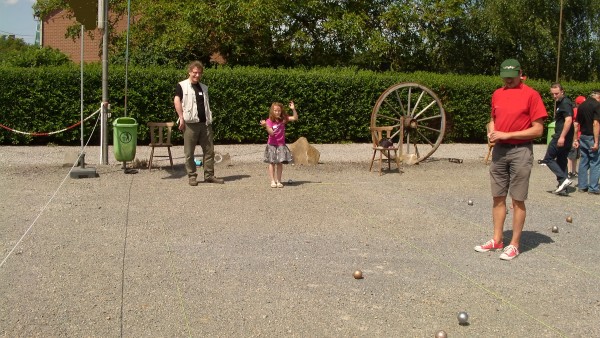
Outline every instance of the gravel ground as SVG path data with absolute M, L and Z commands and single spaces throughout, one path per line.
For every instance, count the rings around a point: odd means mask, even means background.
M 597 246 L 599 197 L 575 192 L 564 198 L 546 192 L 556 185 L 548 168 L 536 165 L 532 173 L 527 220 L 520 257 L 510 262 L 500 261 L 497 253 L 477 253 L 472 248 L 491 236 L 488 167 L 482 163 L 487 145 L 442 145 L 433 155 L 433 160 L 380 175 L 368 171 L 371 152 L 369 144 L 339 145 L 315 145 L 322 155 L 318 166 L 284 166 L 284 189 L 271 189 L 261 156 L 265 145 L 217 145 L 216 150 L 232 159 L 216 166 L 216 174 L 227 182 L 223 185 L 201 184 L 197 187 L 188 187 L 181 146 L 174 149 L 175 170 L 168 169 L 168 160 L 158 160 L 159 169 L 141 170 L 136 174 L 125 174 L 109 150 L 109 165 L 100 165 L 97 146 L 86 150 L 88 166 L 97 167 L 98 178 L 70 179 L 64 162 L 75 157 L 79 147 L 0 147 L 0 260 L 0 336 L 128 336 L 225 336 L 432 337 L 440 329 L 452 337 L 534 336 L 539 337 L 595 337 L 600 335 L 600 254 Z M 457 312 L 468 311 L 470 325 L 457 325 Z M 136 158 L 147 160 L 148 147 L 138 147 Z M 535 146 L 536 160 L 544 154 L 545 146 Z M 354 270 L 362 270 L 364 279 L 352 278 Z M 505 237 L 511 236 L 509 209 Z M 464 163 L 451 163 L 446 158 L 462 158 Z M 551 231 L 554 224 L 560 228 L 558 234 Z
M 0 148 L 0 162 L 6 165 L 47 164 L 61 164 L 67 159 L 76 159 L 81 147 L 36 146 L 32 147 L 4 146 Z M 318 144 L 314 145 L 321 154 L 320 163 L 368 162 L 372 155 L 371 144 Z M 435 159 L 446 158 L 458 158 L 468 160 L 483 159 L 487 151 L 487 145 L 473 144 L 443 144 L 430 156 Z M 247 145 L 216 145 L 215 150 L 222 154 L 229 154 L 233 162 L 248 163 L 261 163 L 265 144 L 249 144 Z M 86 148 L 86 163 L 93 165 L 101 163 L 99 146 Z M 150 151 L 148 147 L 138 145 L 136 152 L 136 159 L 145 160 L 149 158 Z M 172 148 L 175 163 L 183 163 L 183 146 L 176 146 Z M 534 150 L 536 158 L 542 158 L 547 147 L 541 145 L 535 145 Z M 108 148 L 108 163 L 117 165 L 113 153 L 112 146 Z M 166 155 L 166 151 L 158 149 L 157 153 Z M 201 155 L 201 150 L 198 146 L 197 150 Z

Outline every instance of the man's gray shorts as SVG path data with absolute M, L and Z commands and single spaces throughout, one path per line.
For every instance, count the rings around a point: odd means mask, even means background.
M 492 197 L 507 196 L 510 191 L 511 198 L 518 201 L 522 201 L 526 200 L 528 195 L 529 181 L 533 163 L 533 146 L 531 142 L 516 145 L 496 143 L 493 149 L 492 160 L 489 171 L 490 173 L 491 189 Z

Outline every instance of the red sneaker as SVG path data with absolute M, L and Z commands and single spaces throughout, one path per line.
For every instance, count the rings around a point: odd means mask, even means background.
M 505 248 L 503 253 L 501 254 L 499 258 L 503 260 L 511 260 L 519 255 L 519 251 L 518 250 L 515 246 L 511 245 L 510 245 Z
M 503 249 L 504 246 L 502 242 L 496 243 L 495 239 L 491 239 L 484 244 L 482 245 L 475 246 L 474 249 L 479 252 L 483 252 L 492 251 Z

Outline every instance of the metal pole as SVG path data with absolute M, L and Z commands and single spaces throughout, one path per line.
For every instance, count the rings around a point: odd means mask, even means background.
M 100 162 L 104 165 L 108 165 L 108 144 L 107 140 L 108 126 L 108 104 L 109 100 L 108 95 L 108 35 L 109 31 L 108 22 L 108 0 L 104 0 L 104 16 L 103 20 L 104 24 L 103 33 L 102 66 L 102 99 L 101 122 L 101 157 Z
M 129 0 L 128 0 L 127 9 L 127 27 L 126 40 L 125 73 L 125 87 L 124 104 L 125 102 L 124 111 L 124 116 L 126 117 L 128 116 L 127 112 L 128 100 L 128 75 L 129 53 L 129 43 L 130 21 L 130 5 L 131 1 Z
M 559 82 L 559 78 L 560 60 L 561 45 L 562 31 L 563 11 L 563 0 L 561 0 L 560 3 L 560 7 L 559 28 L 558 36 L 557 57 L 556 78 L 556 82 Z
M 81 153 L 84 149 L 84 121 L 83 123 L 84 115 L 84 65 L 83 67 L 84 61 L 84 27 L 85 26 L 81 25 L 81 33 L 80 37 L 81 41 L 80 62 L 80 99 L 81 131 Z

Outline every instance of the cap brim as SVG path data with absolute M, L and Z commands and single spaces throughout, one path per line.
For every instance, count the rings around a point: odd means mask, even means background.
M 500 77 L 505 78 L 510 78 L 519 77 L 519 75 L 520 75 L 518 70 L 501 70 L 500 73 Z

